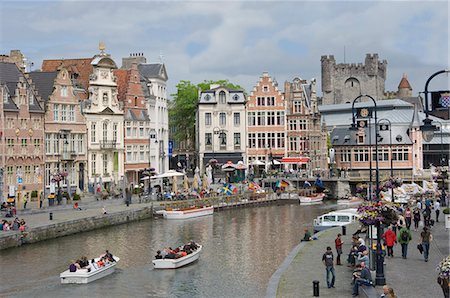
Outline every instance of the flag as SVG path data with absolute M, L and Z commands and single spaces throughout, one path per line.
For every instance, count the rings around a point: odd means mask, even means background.
M 285 188 L 289 186 L 290 185 L 289 182 L 288 182 L 284 180 L 280 180 L 276 182 L 276 187 L 281 188 Z
M 261 191 L 261 188 L 257 183 L 253 182 L 249 182 L 248 189 L 254 191 L 254 192 L 258 192 Z
M 441 107 L 446 108 L 450 107 L 450 94 L 448 93 L 444 93 L 442 94 L 441 95 L 441 96 L 439 100 L 439 105 L 440 103 Z
M 237 194 L 238 190 L 236 187 L 229 183 L 225 183 L 221 189 L 220 188 L 219 192 L 224 194 L 225 195 L 230 195 Z

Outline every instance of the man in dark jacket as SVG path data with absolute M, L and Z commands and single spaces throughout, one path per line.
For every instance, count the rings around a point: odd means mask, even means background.
M 355 279 L 354 280 L 353 291 L 352 296 L 355 297 L 359 295 L 359 286 L 362 285 L 372 285 L 372 279 L 370 270 L 366 267 L 364 262 L 361 262 L 363 263 L 357 265 L 357 268 L 353 274 L 353 275 Z

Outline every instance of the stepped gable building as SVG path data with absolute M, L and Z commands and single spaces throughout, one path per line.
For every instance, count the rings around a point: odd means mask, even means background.
M 84 191 L 87 185 L 86 172 L 87 168 L 86 123 L 81 111 L 81 104 L 79 94 L 85 95 L 85 92 L 79 92 L 75 86 L 68 69 L 64 66 L 60 66 L 57 71 L 47 72 L 32 72 L 29 74 L 45 108 L 45 164 L 44 179 L 46 194 L 55 192 L 54 176 L 64 172 L 67 176 L 63 174 L 63 179 L 60 183 L 62 190 L 67 191 L 70 195 L 76 192 Z
M 337 104 L 352 102 L 358 96 L 362 94 L 367 94 L 375 98 L 376 100 L 385 98 L 385 84 L 387 68 L 387 60 L 380 61 L 377 54 L 366 54 L 365 63 L 352 64 L 344 63 L 337 64 L 333 55 L 321 57 L 322 85 L 322 91 L 323 95 L 322 100 L 322 105 Z M 366 97 L 361 100 L 367 100 Z
M 198 151 L 200 172 L 204 172 L 206 167 L 211 160 L 215 160 L 220 164 L 224 164 L 230 161 L 235 164 L 241 161 L 246 162 L 247 135 L 246 126 L 246 98 L 243 90 L 234 90 L 214 84 L 211 84 L 209 90 L 200 91 L 196 119 L 196 147 Z
M 146 99 L 141 84 L 141 77 L 136 63 L 132 63 L 129 69 L 118 69 L 113 71 L 117 78 L 118 90 L 118 100 L 123 102 L 124 112 L 124 142 L 125 146 L 124 167 L 127 182 L 138 185 L 143 177 L 143 173 L 146 168 L 150 168 L 151 165 L 149 148 L 151 144 L 150 133 L 150 120 L 146 103 Z M 156 158 L 153 162 L 155 164 Z
M 286 111 L 287 123 L 286 127 L 287 133 L 287 151 L 286 158 L 281 160 L 290 166 L 288 167 L 296 170 L 303 169 L 311 173 L 328 168 L 327 135 L 326 127 L 321 121 L 321 117 L 318 108 L 316 89 L 316 82 L 314 78 L 308 83 L 307 81 L 297 77 L 291 82 L 286 81 L 284 84 L 284 97 L 286 105 Z
M 56 71 L 60 67 L 65 67 L 68 71 L 71 77 L 74 82 L 74 86 L 78 89 L 88 90 L 89 86 L 89 77 L 93 71 L 93 66 L 91 62 L 94 58 L 79 58 L 77 59 L 56 59 L 44 60 L 42 66 L 42 72 L 49 72 Z M 88 94 L 86 91 L 84 98 L 80 99 L 87 99 Z M 78 95 L 82 96 L 81 94 Z
M 22 200 L 24 195 L 29 195 L 37 192 L 39 196 L 44 187 L 43 183 L 44 163 L 44 110 L 39 97 L 29 77 L 20 70 L 15 63 L 5 62 L 0 62 L 0 95 L 2 99 L 0 105 L 0 150 L 1 154 L 0 163 L 0 201 L 5 201 L 8 197 L 13 202 L 15 201 L 19 208 L 23 207 Z
M 264 163 L 266 171 L 280 164 L 281 160 L 286 154 L 286 140 L 285 101 L 283 93 L 278 88 L 278 83 L 270 77 L 268 73 L 264 72 L 248 97 L 247 106 L 247 140 L 247 159 L 246 164 L 251 165 L 260 165 Z

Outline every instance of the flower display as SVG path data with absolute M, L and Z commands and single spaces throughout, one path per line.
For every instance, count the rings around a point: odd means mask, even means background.
M 394 189 L 401 186 L 403 183 L 403 181 L 399 178 L 394 178 L 392 177 L 385 181 L 380 188 L 382 191 L 386 191 L 390 189 Z
M 450 255 L 446 257 L 439 263 L 439 264 L 436 270 L 437 270 L 440 277 L 444 279 L 448 279 L 450 276 Z
M 369 202 L 358 207 L 357 211 L 360 215 L 359 221 L 364 225 L 373 225 L 378 223 L 382 223 L 388 225 L 389 225 L 397 221 L 398 217 L 397 212 L 397 204 L 393 204 L 388 202 L 378 201 L 380 202 Z

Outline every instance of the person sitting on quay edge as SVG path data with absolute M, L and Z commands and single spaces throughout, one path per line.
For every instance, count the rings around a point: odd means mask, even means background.
M 369 259 L 368 255 L 369 251 L 367 249 L 365 250 L 361 253 L 362 252 L 358 252 L 358 256 L 356 262 L 356 264 L 360 264 L 363 263 L 367 264 L 369 263 Z
M 357 265 L 357 269 L 355 270 L 353 274 L 354 282 L 353 286 L 352 297 L 355 297 L 359 295 L 359 286 L 362 285 L 373 285 L 371 274 L 370 270 L 367 268 L 364 262 L 361 262 L 363 263 Z
M 302 238 L 301 242 L 306 241 L 311 241 L 312 239 L 311 234 L 308 229 L 303 230 L 305 231 L 305 233 L 303 239 Z

